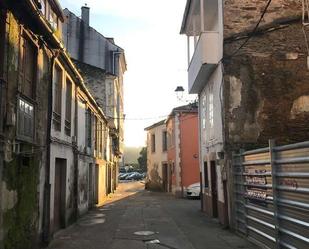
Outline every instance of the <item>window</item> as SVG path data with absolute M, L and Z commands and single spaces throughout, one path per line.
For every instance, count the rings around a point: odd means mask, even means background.
M 59 66 L 55 66 L 54 75 L 54 99 L 53 122 L 55 130 L 60 131 L 61 131 L 61 126 L 62 100 L 62 71 L 60 67 Z
M 209 187 L 209 182 L 208 171 L 208 167 L 207 162 L 204 162 L 204 187 L 207 188 Z
M 18 106 L 17 115 L 18 122 L 17 133 L 19 137 L 28 139 L 32 140 L 34 135 L 34 105 L 29 102 L 19 97 L 18 102 Z
M 54 13 L 50 7 L 49 12 L 49 22 L 53 29 L 54 27 L 55 31 L 58 27 L 58 19 L 56 13 L 55 15 L 55 11 Z
M 94 137 L 95 135 L 94 140 L 94 149 L 97 157 L 98 153 L 99 139 L 99 130 L 98 119 L 95 115 L 94 117 Z
M 163 131 L 162 136 L 162 145 L 163 151 L 167 151 L 167 131 Z
M 39 2 L 41 5 L 41 9 L 40 9 L 43 15 L 45 16 L 46 14 L 46 5 L 45 1 L 47 0 L 40 0 Z
M 99 154 L 100 158 L 102 158 L 103 150 L 103 124 L 100 120 L 99 122 L 99 127 L 98 131 L 99 135 Z
M 151 152 L 154 153 L 155 151 L 156 144 L 155 141 L 155 136 L 153 133 L 151 136 Z
M 91 148 L 92 140 L 91 141 L 92 128 L 91 111 L 89 108 L 87 108 L 86 113 L 86 133 L 85 131 L 86 139 L 86 146 Z
M 25 96 L 29 98 L 34 99 L 34 93 L 36 77 L 37 55 L 36 49 L 32 42 L 28 39 L 24 37 L 22 37 L 21 41 L 19 67 L 19 82 L 20 92 Z
M 209 111 L 208 109 L 209 113 L 209 120 L 210 128 L 213 128 L 214 124 L 214 102 L 213 87 L 211 87 L 209 91 Z
M 66 107 L 65 124 L 65 132 L 67 136 L 70 136 L 71 134 L 71 116 L 72 98 L 72 83 L 68 78 L 66 81 Z

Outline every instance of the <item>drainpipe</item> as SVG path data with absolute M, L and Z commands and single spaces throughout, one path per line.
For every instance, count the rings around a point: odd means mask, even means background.
M 44 194 L 43 217 L 43 237 L 42 239 L 43 243 L 48 243 L 50 239 L 50 198 L 51 198 L 50 194 L 51 190 L 50 177 L 50 162 L 51 154 L 50 156 L 51 146 L 51 128 L 52 122 L 53 100 L 53 72 L 55 61 L 59 54 L 58 51 L 52 55 L 50 66 L 50 80 L 48 90 L 48 101 L 47 120 L 47 124 L 46 147 L 46 164 L 45 177 Z
M 74 202 L 74 206 L 75 218 L 76 220 L 79 214 L 78 211 L 78 174 L 79 176 L 78 167 L 78 154 L 79 156 L 78 147 L 78 136 L 77 138 L 78 130 L 78 95 L 79 87 L 75 86 L 75 104 L 74 123 L 74 133 L 75 141 L 73 141 L 73 149 L 74 161 L 74 165 L 75 169 L 74 170 L 74 195 L 75 197 Z

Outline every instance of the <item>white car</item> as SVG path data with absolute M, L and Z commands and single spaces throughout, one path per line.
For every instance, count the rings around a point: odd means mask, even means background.
M 199 182 L 197 183 L 192 184 L 187 187 L 187 195 L 188 199 L 190 197 L 199 198 L 200 196 L 200 184 Z

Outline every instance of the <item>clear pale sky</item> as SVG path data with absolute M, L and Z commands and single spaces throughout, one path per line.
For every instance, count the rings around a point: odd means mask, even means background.
M 145 144 L 146 136 L 144 128 L 162 119 L 175 107 L 184 103 L 177 100 L 175 93 L 176 86 L 181 85 L 187 90 L 187 59 L 186 40 L 185 36 L 179 35 L 186 0 L 77 0 L 60 0 L 62 7 L 67 8 L 80 17 L 80 7 L 86 3 L 90 10 L 90 25 L 106 37 L 114 37 L 116 44 L 124 49 L 128 66 L 128 70 L 125 74 L 124 83 L 124 108 L 126 116 L 125 125 L 125 146 L 142 146 Z M 185 95 L 185 99 L 190 98 Z

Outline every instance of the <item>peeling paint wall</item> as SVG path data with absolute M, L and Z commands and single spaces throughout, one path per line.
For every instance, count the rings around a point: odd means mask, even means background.
M 309 75 L 307 64 L 306 48 L 301 25 L 298 21 L 297 23 L 291 23 L 287 26 L 264 34 L 253 38 L 231 61 L 225 63 L 226 78 L 225 76 L 226 91 L 225 95 L 226 99 L 226 120 L 227 124 L 226 131 L 230 144 L 234 143 L 239 146 L 242 144 L 251 147 L 261 146 L 268 143 L 268 139 L 276 139 L 278 143 L 289 143 L 303 141 L 308 139 L 309 133 L 308 121 L 309 119 L 309 87 L 308 83 Z M 225 44 L 225 52 L 228 54 L 237 48 L 241 42 L 234 41 Z M 235 105 L 236 101 L 238 104 L 240 99 L 240 105 Z

